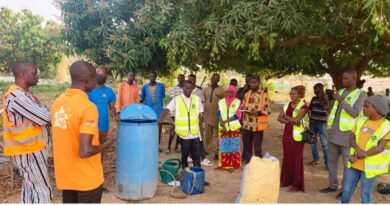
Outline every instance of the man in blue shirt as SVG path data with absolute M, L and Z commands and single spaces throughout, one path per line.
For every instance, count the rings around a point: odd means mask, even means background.
M 142 92 L 140 102 L 150 107 L 156 112 L 158 120 L 160 116 L 164 109 L 163 106 L 163 100 L 165 97 L 165 88 L 164 84 L 157 82 L 156 83 L 157 76 L 157 72 L 153 71 L 149 73 L 149 78 L 150 82 L 145 84 L 142 89 Z M 159 124 L 159 144 L 161 140 L 161 134 L 162 126 L 163 125 Z M 161 152 L 161 149 L 158 150 Z
M 109 113 L 112 119 L 116 119 L 116 112 L 115 108 L 116 96 L 112 88 L 105 86 L 105 83 L 107 79 L 107 74 L 105 68 L 96 68 L 97 76 L 97 82 L 96 86 L 92 91 L 87 94 L 91 102 L 92 102 L 97 106 L 98 110 L 99 118 L 98 120 L 99 136 L 100 143 L 104 143 L 107 137 L 109 129 Z M 103 153 L 102 155 L 102 161 L 103 159 Z

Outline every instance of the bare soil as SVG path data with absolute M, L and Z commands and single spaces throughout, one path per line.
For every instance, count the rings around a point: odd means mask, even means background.
M 240 186 L 242 169 L 236 170 L 232 172 L 223 170 L 218 170 L 214 169 L 217 163 L 208 156 L 215 166 L 211 167 L 203 167 L 206 171 L 206 180 L 211 184 L 205 188 L 205 193 L 186 197 L 182 192 L 180 188 L 176 189 L 174 195 L 182 197 L 185 199 L 179 199 L 171 197 L 170 193 L 172 188 L 159 182 L 158 187 L 157 194 L 151 199 L 140 201 L 124 201 L 115 197 L 115 166 L 114 153 L 115 149 L 113 146 L 106 155 L 104 165 L 106 180 L 105 186 L 111 191 L 108 193 L 104 193 L 102 203 L 199 203 L 234 203 L 239 192 Z M 335 197 L 337 193 L 324 194 L 319 192 L 320 189 L 327 187 L 328 183 L 328 172 L 324 169 L 323 161 L 316 167 L 305 165 L 312 160 L 310 145 L 305 145 L 304 158 L 305 193 L 292 193 L 288 192 L 288 188 L 281 188 L 279 199 L 279 203 L 340 203 Z M 283 154 L 282 143 L 282 138 L 283 126 L 276 121 L 277 113 L 281 110 L 282 106 L 278 104 L 274 104 L 269 128 L 266 130 L 263 145 L 264 153 L 268 152 L 275 156 L 281 161 Z M 0 203 L 20 203 L 20 197 L 21 177 L 16 178 L 16 187 L 12 190 L 9 183 L 4 180 L 0 182 Z M 390 202 L 390 195 L 380 195 L 374 188 L 373 195 L 373 203 L 386 203 Z M 53 167 L 50 167 L 50 171 L 54 192 L 54 203 L 61 203 L 61 192 L 55 188 L 55 183 L 53 173 Z M 176 157 L 180 158 L 180 154 L 175 152 L 170 154 L 162 152 L 159 157 L 160 163 L 169 158 Z M 358 187 L 354 194 L 353 203 L 360 203 L 360 188 Z M 165 131 L 163 138 L 161 147 L 166 150 L 168 137 Z M 0 176 L 5 173 L 5 169 L 1 169 Z M 341 181 L 341 168 L 338 175 Z M 322 150 L 319 146 L 322 161 Z

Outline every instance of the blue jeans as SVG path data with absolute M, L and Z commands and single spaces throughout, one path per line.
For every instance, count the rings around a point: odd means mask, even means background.
M 324 163 L 327 168 L 328 166 L 328 140 L 327 127 L 326 123 L 316 122 L 310 122 L 309 128 L 311 132 L 318 135 L 322 145 L 324 158 Z M 317 144 L 313 144 L 311 145 L 313 160 L 318 161 L 319 159 Z
M 341 203 L 349 203 L 359 180 L 361 180 L 361 203 L 371 203 L 372 197 L 372 193 L 373 187 L 377 177 L 375 177 L 368 179 L 366 177 L 365 172 L 355 169 L 351 167 L 346 169 L 344 175 L 344 181 L 342 194 Z

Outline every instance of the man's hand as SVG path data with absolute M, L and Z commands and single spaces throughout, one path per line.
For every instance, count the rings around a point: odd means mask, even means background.
M 356 154 L 359 159 L 363 159 L 367 157 L 367 156 L 366 152 L 359 148 L 357 149 L 356 150 Z
M 339 93 L 335 91 L 333 95 L 333 98 L 340 102 L 340 104 L 343 100 L 343 99 L 339 94 Z
M 326 101 L 329 101 L 329 97 L 326 93 L 323 97 Z
M 257 116 L 257 111 L 256 110 L 252 108 L 249 113 L 252 115 L 253 115 Z
M 355 155 L 351 156 L 348 157 L 348 158 L 351 163 L 353 163 L 357 161 L 358 159 L 359 158 Z

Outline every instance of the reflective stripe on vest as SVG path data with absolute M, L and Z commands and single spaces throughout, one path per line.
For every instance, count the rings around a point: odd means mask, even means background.
M 237 111 L 239 108 L 240 104 L 240 100 L 236 99 L 235 98 L 228 109 L 227 106 L 225 98 L 222 98 L 218 103 L 221 116 L 222 120 L 225 121 L 229 119 L 230 117 L 234 116 Z M 241 128 L 241 125 L 238 119 L 236 119 L 225 124 L 226 131 L 233 131 L 237 130 Z M 221 125 L 219 125 L 219 129 L 222 129 Z
M 26 154 L 32 153 L 44 149 L 45 145 L 45 140 L 43 135 L 41 126 L 35 124 L 31 121 L 27 119 L 24 119 L 23 123 L 19 125 L 15 125 L 11 123 L 8 119 L 8 113 L 6 109 L 4 109 L 3 116 L 3 127 L 4 149 L 4 155 L 10 156 Z M 16 85 L 11 85 L 10 87 L 3 97 L 3 103 L 5 106 L 5 100 L 10 93 L 18 89 L 23 90 L 22 88 Z
M 350 115 L 343 109 L 341 109 L 339 123 L 339 127 L 340 131 L 351 131 L 355 125 L 357 118 L 355 118 Z M 362 91 L 359 89 L 355 89 L 350 93 L 346 96 L 344 100 L 348 105 L 353 106 L 359 97 Z M 333 125 L 335 117 L 339 104 L 340 103 L 336 100 L 334 103 L 333 107 L 329 116 L 328 123 L 328 127 L 334 126 Z M 345 90 L 346 89 L 343 89 L 339 90 L 339 95 L 342 96 Z
M 268 125 L 269 115 L 262 115 L 257 117 L 258 130 L 261 131 L 266 129 Z M 266 93 L 262 92 L 261 96 L 260 103 L 258 106 L 258 107 L 257 111 L 262 111 L 264 106 L 263 104 L 261 103 L 265 101 Z M 246 99 L 245 100 L 245 108 L 248 108 L 249 100 L 250 97 L 252 93 L 252 90 L 250 90 L 246 93 L 249 93 Z
M 372 178 L 379 175 L 383 174 L 388 173 L 389 164 L 390 160 L 390 149 L 385 149 L 384 151 L 375 155 L 364 158 L 364 171 L 367 178 Z M 372 137 L 368 141 L 366 145 L 365 150 L 366 151 L 370 150 L 376 147 L 382 138 L 383 139 L 390 131 L 390 122 L 385 119 L 385 120 L 374 133 Z M 355 140 L 357 144 L 358 142 L 361 128 L 362 128 L 368 119 L 367 117 L 360 117 L 357 123 L 355 135 Z M 351 156 L 355 154 L 355 150 L 351 146 L 350 153 Z M 348 167 L 351 168 L 351 163 L 348 161 Z
M 304 123 L 299 124 L 301 125 L 293 125 L 293 139 L 296 141 L 302 141 L 302 135 L 301 133 L 305 130 Z M 305 104 L 303 100 L 300 100 L 298 104 L 296 105 L 292 114 L 293 119 L 294 118 L 297 117 L 301 109 Z M 289 105 L 291 101 L 288 101 L 284 106 L 284 111 L 287 116 L 287 110 Z M 304 122 L 303 118 L 302 121 Z
M 175 104 L 176 108 L 175 113 L 175 132 L 179 135 L 183 137 L 189 136 L 190 131 L 192 135 L 197 135 L 199 132 L 199 121 L 198 102 L 195 97 L 191 95 L 191 101 L 189 111 L 186 105 L 182 96 L 182 95 L 175 97 Z

